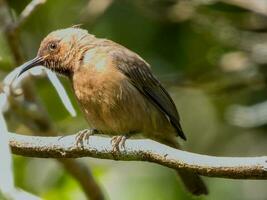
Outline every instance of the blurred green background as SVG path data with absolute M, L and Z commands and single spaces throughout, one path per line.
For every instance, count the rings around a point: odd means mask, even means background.
M 254 9 L 250 4 L 265 2 L 260 0 L 242 1 L 247 4 L 232 4 L 227 1 L 204 0 L 198 1 L 190 0 L 82 0 L 78 1 L 70 0 L 49 0 L 38 9 L 26 22 L 21 28 L 19 36 L 23 55 L 27 59 L 33 58 L 43 37 L 53 30 L 68 27 L 75 24 L 83 24 L 82 27 L 98 37 L 108 38 L 123 45 L 136 52 L 151 64 L 154 72 L 166 87 L 174 99 L 180 113 L 182 125 L 189 141 L 182 143 L 186 150 L 198 153 L 221 156 L 251 156 L 266 155 L 267 131 L 266 79 L 267 53 L 267 14 L 261 13 L 261 7 Z M 102 160 L 84 158 L 80 160 L 89 166 L 108 199 L 115 200 L 161 200 L 194 199 L 185 191 L 177 180 L 174 171 L 154 164 L 137 162 L 126 162 Z M 16 182 L 18 186 L 43 198 L 49 200 L 65 199 L 67 200 L 86 198 L 76 181 L 62 169 L 60 165 L 54 159 L 39 159 L 14 156 L 14 163 Z M 57 129 L 62 133 L 71 134 L 88 127 L 79 109 L 71 91 L 70 85 L 65 78 L 61 78 L 68 91 L 79 114 L 77 118 L 71 118 L 62 105 L 47 78 L 34 80 L 38 91 L 39 97 L 44 104 Z M 237 180 L 231 180 L 215 178 L 204 178 L 211 193 L 206 197 L 198 198 L 205 200 L 222 200 L 226 199 L 241 200 L 262 200 L 267 199 L 267 181 Z M 2 78 L 16 66 L 2 31 L 0 38 L 0 74 Z M 7 2 L 14 20 L 30 1 L 22 0 L 8 0 Z M 9 129 L 23 134 L 29 132 L 25 127 L 11 117 Z

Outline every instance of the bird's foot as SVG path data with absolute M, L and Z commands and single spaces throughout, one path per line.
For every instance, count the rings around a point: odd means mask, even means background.
M 77 148 L 78 147 L 80 147 L 78 146 L 82 147 L 84 146 L 84 142 L 86 141 L 88 146 L 89 144 L 89 137 L 97 133 L 98 131 L 95 129 L 84 129 L 86 130 L 82 130 L 77 133 L 75 139 Z
M 111 140 L 112 147 L 112 151 L 115 152 L 120 152 L 120 149 L 125 149 L 125 145 L 126 139 L 129 137 L 125 135 L 121 135 L 119 136 L 113 136 Z

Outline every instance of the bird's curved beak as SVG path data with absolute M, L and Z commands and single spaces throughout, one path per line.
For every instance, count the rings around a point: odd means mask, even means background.
M 27 62 L 20 66 L 21 70 L 18 75 L 17 77 L 18 77 L 25 72 L 30 69 L 37 66 L 42 65 L 43 65 L 44 59 L 46 58 L 38 56 L 33 59 Z

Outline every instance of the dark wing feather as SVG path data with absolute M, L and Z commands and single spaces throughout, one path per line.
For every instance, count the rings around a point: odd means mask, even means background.
M 117 51 L 113 53 L 114 63 L 117 68 L 130 79 L 133 85 L 151 102 L 163 113 L 173 126 L 176 130 L 179 136 L 185 140 L 186 140 L 185 134 L 183 132 L 180 123 L 179 115 L 175 105 L 172 99 L 168 93 L 154 75 L 153 75 L 151 70 L 147 63 L 141 59 L 138 55 L 132 53 L 127 50 L 123 51 Z

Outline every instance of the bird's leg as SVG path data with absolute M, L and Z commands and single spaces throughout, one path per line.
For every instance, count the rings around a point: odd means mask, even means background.
M 111 140 L 112 148 L 113 151 L 116 152 L 120 152 L 120 149 L 125 149 L 125 143 L 126 141 L 129 137 L 129 135 L 120 135 L 118 136 L 113 136 Z
M 99 132 L 95 129 L 86 129 L 79 131 L 76 135 L 75 139 L 76 143 L 76 146 L 81 146 L 82 148 L 85 140 L 89 146 L 89 137 L 98 133 Z

